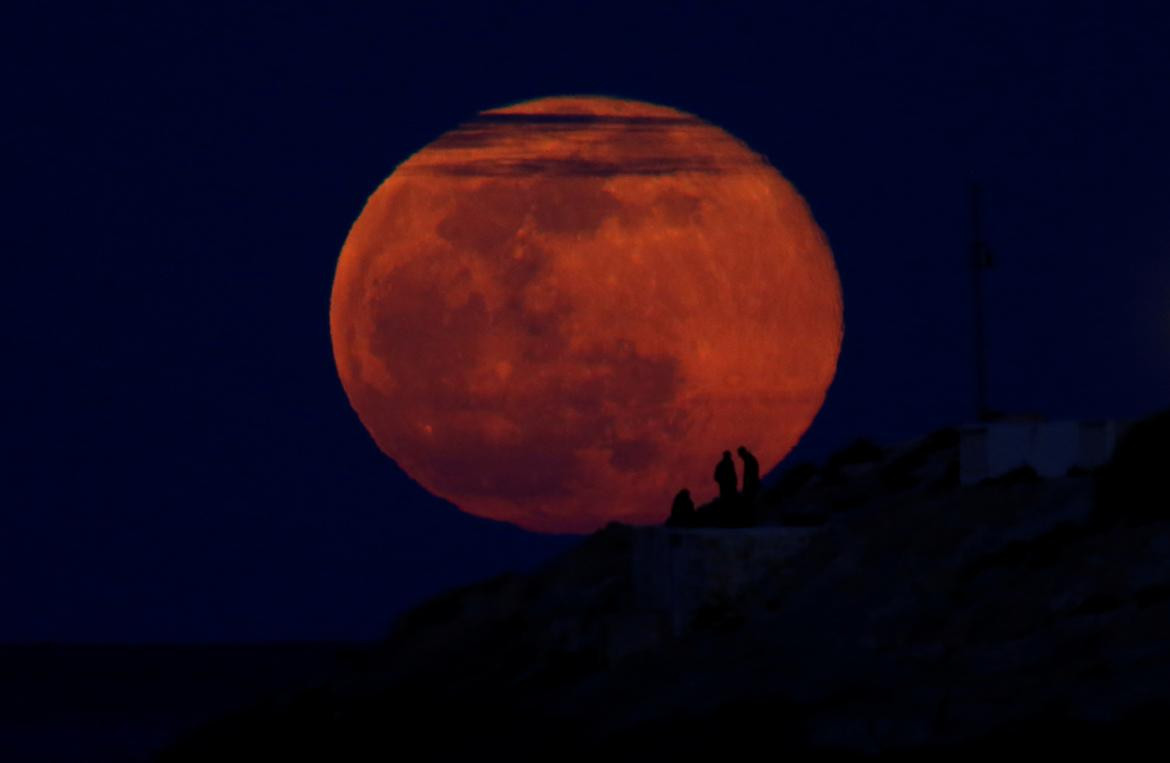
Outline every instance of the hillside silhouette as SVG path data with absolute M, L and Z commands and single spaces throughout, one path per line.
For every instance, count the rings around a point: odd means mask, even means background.
M 729 754 L 797 754 L 812 758 L 983 759 L 989 754 L 1126 754 L 1160 740 L 1162 719 L 1170 704 L 1170 487 L 1163 466 L 1170 444 L 1170 412 L 1135 424 L 1103 468 L 1044 480 L 1028 467 L 966 488 L 958 484 L 958 433 L 948 429 L 896 448 L 860 441 L 819 465 L 794 466 L 758 496 L 754 527 L 736 529 L 608 526 L 533 574 L 503 576 L 435 598 L 401 618 L 391 634 L 350 669 L 317 688 L 239 712 L 178 741 L 160 759 L 164 761 L 307 758 L 356 761 L 410 752 L 412 759 L 448 759 L 487 752 L 515 759 L 643 759 L 649 754 L 685 761 Z

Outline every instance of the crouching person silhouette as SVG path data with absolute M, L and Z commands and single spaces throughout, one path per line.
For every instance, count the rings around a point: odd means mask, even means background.
M 695 507 L 688 489 L 682 489 L 676 495 L 673 502 L 670 516 L 666 522 L 667 526 L 676 527 L 693 527 L 696 521 Z

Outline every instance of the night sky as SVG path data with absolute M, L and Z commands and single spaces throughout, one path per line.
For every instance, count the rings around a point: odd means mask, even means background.
M 546 95 L 589 93 L 648 100 L 691 112 L 726 129 L 766 156 L 804 195 L 834 250 L 843 286 L 846 330 L 838 374 L 824 408 L 792 459 L 815 459 L 862 436 L 889 443 L 974 418 L 967 188 L 976 179 L 985 188 L 986 234 L 997 261 L 988 275 L 991 404 L 997 409 L 1062 418 L 1135 417 L 1165 406 L 1170 388 L 1170 14 L 1163 3 L 984 2 L 881 2 L 616 4 L 544 2 L 518 7 L 380 3 L 358 10 L 295 11 L 249 3 L 150 4 L 145 10 L 110 12 L 59 5 L 7 13 L 0 27 L 5 288 L 0 565 L 0 641 L 218 641 L 374 638 L 396 613 L 436 591 L 507 569 L 525 569 L 572 542 L 472 518 L 424 492 L 379 452 L 349 406 L 334 369 L 328 330 L 329 293 L 340 247 L 368 195 L 404 158 L 482 109 Z

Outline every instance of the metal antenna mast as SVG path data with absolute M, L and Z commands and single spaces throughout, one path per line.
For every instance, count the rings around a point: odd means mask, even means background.
M 990 411 L 988 404 L 988 382 L 984 293 L 983 272 L 992 266 L 992 258 L 990 250 L 983 239 L 982 224 L 981 189 L 978 184 L 972 183 L 970 191 L 972 232 L 971 267 L 973 291 L 974 325 L 974 348 L 976 383 L 976 408 L 978 419 L 982 421 L 989 417 Z

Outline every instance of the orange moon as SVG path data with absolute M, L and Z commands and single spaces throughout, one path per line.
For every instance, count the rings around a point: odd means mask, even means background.
M 601 97 L 555 97 L 491 109 L 424 147 L 399 166 L 370 197 L 342 247 L 331 295 L 331 338 L 339 376 L 353 408 L 381 450 L 428 490 L 470 513 L 545 532 L 589 532 L 609 522 L 660 523 L 668 515 L 674 493 L 686 486 L 699 503 L 714 495 L 713 469 L 722 452 L 744 445 L 757 455 L 764 473 L 790 452 L 818 412 L 836 369 L 844 329 L 840 282 L 826 238 L 799 193 L 761 156 L 723 130 L 682 111 L 642 102 Z

